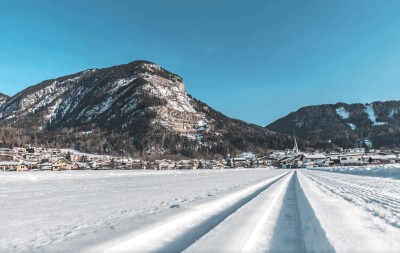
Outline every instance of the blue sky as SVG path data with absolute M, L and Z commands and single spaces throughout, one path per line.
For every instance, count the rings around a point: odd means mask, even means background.
M 229 116 L 264 126 L 302 106 L 327 103 L 346 102 L 370 102 L 378 100 L 400 100 L 400 1 L 331 0 L 266 0 L 230 1 L 206 0 L 110 1 L 98 0 L 42 1 L 18 1 L 0 0 L 0 92 L 12 95 L 33 84 L 90 68 L 99 68 L 121 64 L 140 59 L 150 60 L 183 77 L 189 93 Z

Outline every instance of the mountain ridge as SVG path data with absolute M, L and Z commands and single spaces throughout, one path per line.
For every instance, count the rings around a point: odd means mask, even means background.
M 365 141 L 372 141 L 374 147 L 378 148 L 380 147 L 397 148 L 400 141 L 400 101 L 393 100 L 389 101 L 378 101 L 363 104 L 359 103 L 349 104 L 341 102 L 334 104 L 326 104 L 303 107 L 294 112 L 292 112 L 268 125 L 266 128 L 281 133 L 292 133 L 295 129 L 296 135 L 311 142 L 311 145 L 318 147 L 338 146 L 347 148 L 357 146 L 365 146 Z
M 0 108 L 10 97 L 9 96 L 2 93 L 0 93 Z
M 187 94 L 183 80 L 180 76 L 172 73 L 149 61 L 135 61 L 126 64 L 100 69 L 90 69 L 58 78 L 47 80 L 29 87 L 6 100 L 0 107 L 0 123 L 3 128 L 3 135 L 18 132 L 19 136 L 7 137 L 5 145 L 28 143 L 56 146 L 64 145 L 68 147 L 91 152 L 104 153 L 116 152 L 140 155 L 151 154 L 178 154 L 192 157 L 198 154 L 208 154 L 223 155 L 252 149 L 262 151 L 268 148 L 284 148 L 293 144 L 291 136 L 275 133 L 262 127 L 227 117 L 200 101 Z

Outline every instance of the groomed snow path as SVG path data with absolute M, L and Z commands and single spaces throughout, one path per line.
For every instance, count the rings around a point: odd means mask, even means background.
M 88 252 L 256 252 L 394 252 L 398 252 L 400 248 L 398 241 L 400 231 L 397 226 L 399 198 L 395 200 L 397 181 L 383 182 L 390 187 L 382 188 L 382 179 L 360 177 L 313 171 L 292 171 L 278 176 L 194 208 L 176 217 L 170 217 L 159 223 L 131 234 L 124 238 L 99 245 Z M 370 184 L 376 184 L 372 189 Z
M 139 173 L 119 172 L 108 174 L 92 174 L 105 183 L 101 187 L 92 189 L 97 183 L 88 178 L 84 183 L 89 195 L 78 195 L 78 202 L 72 198 L 57 197 L 67 202 L 61 204 L 67 207 L 71 204 L 80 206 L 82 211 L 73 214 L 71 223 L 81 222 L 82 228 L 68 226 L 68 215 L 65 210 L 55 209 L 67 217 L 57 219 L 57 227 L 48 230 L 44 235 L 57 231 L 56 235 L 67 233 L 50 242 L 40 244 L 40 239 L 25 232 L 27 239 L 15 239 L 7 244 L 0 238 L 2 251 L 29 252 L 218 252 L 394 252 L 400 252 L 400 180 L 388 178 L 343 174 L 339 173 L 307 170 L 274 170 L 258 169 L 220 171 Z M 68 179 L 70 188 L 73 184 L 82 184 L 82 180 L 75 181 L 73 176 Z M 26 229 L 30 232 L 38 229 L 33 220 Z M 9 228 L 3 235 L 7 238 L 9 233 L 18 234 Z M 9 218 L 6 228 L 14 221 L 18 223 L 18 219 Z M 49 185 L 55 184 L 44 181 L 45 189 L 50 190 Z M 85 210 L 97 203 L 89 213 Z M 53 211 L 50 207 L 50 217 L 54 216 Z M 120 211 L 129 207 L 133 208 L 128 211 Z M 108 217 L 106 213 L 111 213 L 115 216 Z M 64 190 L 62 192 L 68 196 L 69 192 Z M 15 244 L 19 240 L 24 244 Z M 33 215 L 25 212 L 28 217 Z M 92 218 L 85 222 L 86 217 Z M 96 191 L 101 193 L 102 199 Z

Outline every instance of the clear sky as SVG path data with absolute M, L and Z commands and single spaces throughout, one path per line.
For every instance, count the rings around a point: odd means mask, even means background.
M 264 126 L 302 106 L 327 103 L 346 102 L 370 102 L 378 100 L 400 100 L 400 1 L 378 0 L 241 0 L 141 0 L 107 0 L 71 0 L 67 1 L 55 0 L 0 0 L 0 92 L 11 95 L 43 80 L 54 78 L 91 68 L 107 67 L 141 59 L 152 61 L 184 78 L 187 90 L 190 94 L 229 116 Z

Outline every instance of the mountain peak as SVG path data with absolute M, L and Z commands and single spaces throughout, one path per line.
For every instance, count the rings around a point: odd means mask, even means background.
M 307 139 L 318 146 L 325 147 L 332 144 L 343 147 L 350 147 L 357 146 L 360 140 L 367 139 L 371 140 L 376 148 L 384 146 L 394 148 L 398 147 L 400 132 L 400 101 L 388 101 L 384 102 L 376 101 L 376 102 L 363 104 L 359 103 L 351 104 L 341 103 L 320 105 L 303 107 L 274 122 L 267 126 L 268 129 L 278 132 L 290 134 L 295 129 L 297 135 L 302 138 Z
M 113 149 L 119 152 L 153 152 L 167 154 L 184 154 L 191 156 L 197 152 L 227 154 L 237 150 L 260 149 L 283 147 L 293 142 L 287 136 L 276 134 L 260 127 L 227 117 L 188 95 L 181 77 L 162 68 L 157 64 L 147 61 L 135 61 L 130 63 L 101 69 L 90 69 L 70 75 L 46 81 L 26 89 L 8 99 L 0 108 L 0 125 L 21 129 L 25 132 L 36 134 L 25 139 L 38 139 L 45 143 L 55 140 L 65 146 L 92 152 L 108 152 Z M 86 139 L 84 148 L 81 139 Z

